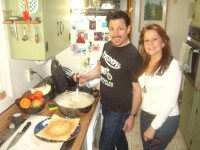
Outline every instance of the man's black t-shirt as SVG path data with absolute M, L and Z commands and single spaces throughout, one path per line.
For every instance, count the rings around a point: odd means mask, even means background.
M 101 74 L 100 81 L 101 79 L 100 85 L 101 101 L 102 105 L 109 110 L 115 112 L 125 112 L 130 111 L 130 110 L 132 106 L 132 95 L 135 93 L 132 93 L 132 82 L 139 82 L 134 78 L 134 74 L 138 71 L 141 61 L 141 57 L 138 51 L 135 46 L 131 43 L 122 47 L 117 47 L 113 46 L 112 42 L 110 41 L 105 44 L 102 55 L 100 59 L 101 63 Z

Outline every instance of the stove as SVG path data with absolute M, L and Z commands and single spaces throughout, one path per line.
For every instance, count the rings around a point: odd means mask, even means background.
M 184 71 L 184 73 L 188 78 L 191 82 L 194 87 L 196 87 L 199 83 L 197 83 L 200 79 L 198 79 L 200 75 L 200 28 L 195 26 L 190 25 L 189 28 L 188 32 L 187 39 L 186 43 L 191 47 L 192 61 L 190 64 L 191 70 L 190 72 Z

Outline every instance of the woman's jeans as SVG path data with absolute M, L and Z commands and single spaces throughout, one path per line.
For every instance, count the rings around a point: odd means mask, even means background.
M 152 146 L 150 146 L 149 142 L 146 141 L 145 142 L 143 137 L 144 133 L 149 126 L 150 126 L 152 121 L 155 118 L 151 116 L 146 114 L 144 111 L 141 111 L 140 123 L 141 131 L 141 136 L 143 144 L 143 146 L 144 150 L 163 150 L 167 147 L 168 143 L 169 143 L 176 133 L 179 123 L 179 116 L 172 116 L 168 117 L 160 128 L 156 130 L 154 138 L 155 136 L 163 141 L 163 144 L 159 144 L 159 140 L 157 139 L 155 139 L 151 140 L 151 142 Z
M 99 150 L 115 150 L 115 146 L 117 149 L 118 150 L 128 150 L 128 143 L 126 138 L 125 133 L 123 130 L 124 123 L 128 116 L 128 113 L 118 113 L 112 112 L 102 107 L 103 121 L 102 131 L 101 132 L 99 144 Z

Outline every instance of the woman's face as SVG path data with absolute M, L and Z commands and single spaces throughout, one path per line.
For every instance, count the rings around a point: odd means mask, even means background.
M 146 53 L 148 53 L 151 57 L 156 56 L 162 56 L 162 49 L 165 45 L 165 44 L 158 33 L 154 30 L 147 30 L 144 35 L 144 46 Z
M 114 46 L 119 47 L 127 45 L 129 40 L 128 37 L 128 35 L 130 31 L 130 25 L 127 29 L 124 19 L 117 19 L 115 20 L 110 20 L 109 23 L 109 30 L 110 38 Z

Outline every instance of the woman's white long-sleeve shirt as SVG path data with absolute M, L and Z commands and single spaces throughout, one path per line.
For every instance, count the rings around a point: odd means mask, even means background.
M 169 67 L 162 76 L 157 76 L 159 75 L 153 76 L 149 76 L 145 75 L 145 73 L 141 75 L 138 80 L 142 89 L 145 85 L 148 92 L 144 93 L 142 91 L 142 98 L 143 98 L 142 102 L 141 109 L 149 113 L 156 115 L 156 116 L 152 122 L 151 125 L 154 129 L 156 129 L 160 128 L 168 116 L 174 116 L 179 115 L 178 102 L 178 97 L 181 83 L 182 73 L 180 69 L 179 64 L 177 60 L 173 59 Z

